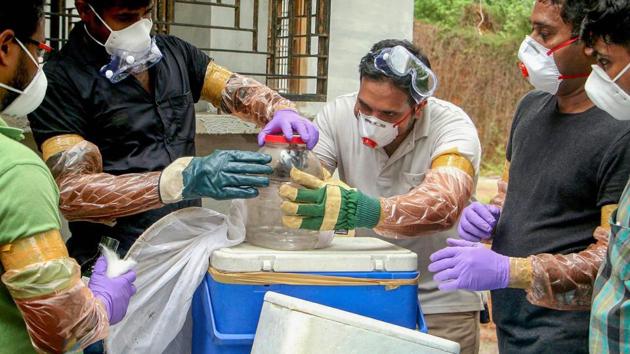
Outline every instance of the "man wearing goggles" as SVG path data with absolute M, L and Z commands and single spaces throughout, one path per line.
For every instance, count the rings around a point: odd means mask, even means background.
M 437 80 L 426 57 L 408 41 L 385 40 L 376 44 L 360 63 L 360 92 L 342 96 L 325 106 L 316 119 L 321 140 L 314 150 L 328 171 L 338 170 L 342 181 L 331 179 L 320 180 L 296 170 L 292 171 L 293 180 L 306 188 L 281 187 L 280 193 L 286 200 L 282 206 L 285 225 L 295 228 L 327 230 L 356 230 L 357 235 L 383 237 L 418 254 L 418 266 L 422 275 L 419 287 L 419 296 L 430 333 L 460 343 L 463 353 L 477 353 L 479 334 L 479 312 L 483 307 L 479 295 L 470 291 L 440 292 L 427 271 L 430 254 L 446 244 L 446 238 L 456 236 L 455 226 L 461 212 L 470 200 L 480 161 L 480 145 L 475 127 L 466 113 L 451 103 L 432 97 L 437 87 Z
M 421 60 L 409 52 L 404 46 L 399 45 L 382 49 L 376 53 L 373 53 L 374 57 L 374 67 L 389 77 L 398 77 L 403 78 L 408 77 L 411 79 L 410 94 L 416 103 L 421 102 L 432 96 L 437 88 L 438 83 L 435 75 L 431 69 Z

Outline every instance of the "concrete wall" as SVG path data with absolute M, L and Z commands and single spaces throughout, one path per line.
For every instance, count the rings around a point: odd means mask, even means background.
M 358 90 L 358 64 L 362 56 L 366 54 L 374 43 L 383 39 L 391 38 L 412 40 L 413 31 L 413 0 L 331 0 L 331 6 L 328 85 L 327 94 L 328 100 L 333 100 L 336 96 Z M 251 50 L 251 33 L 220 30 L 202 30 L 183 27 L 172 27 L 172 33 L 183 38 L 200 47 L 226 48 L 241 50 Z M 176 22 L 208 25 L 233 26 L 234 17 L 232 9 L 186 4 L 176 4 Z M 218 62 L 236 72 L 264 72 L 266 68 L 266 57 L 262 55 L 216 52 L 209 52 Z M 259 22 L 258 45 L 260 51 L 265 51 L 267 46 L 268 1 L 261 0 L 259 7 L 260 18 Z M 252 22 L 253 0 L 242 0 L 241 26 L 251 28 Z M 307 116 L 312 117 L 316 115 L 324 103 L 303 102 L 298 104 L 299 109 Z M 316 61 L 309 58 L 308 75 L 316 75 Z M 316 52 L 317 41 L 312 41 L 312 52 Z M 199 105 L 198 109 L 208 112 L 207 105 Z M 316 81 L 310 80 L 309 88 L 314 87 Z
M 360 60 L 370 49 L 373 44 L 383 39 L 406 39 L 411 40 L 413 35 L 413 14 L 414 4 L 413 0 L 332 0 L 331 25 L 330 61 L 329 65 L 328 100 L 332 100 L 340 95 L 358 90 L 359 85 L 358 74 L 358 65 Z
M 329 58 L 327 100 L 331 101 L 340 95 L 356 91 L 359 87 L 359 80 L 358 67 L 360 60 L 370 49 L 373 44 L 383 39 L 405 39 L 412 40 L 413 35 L 414 5 L 414 0 L 331 0 L 331 6 Z M 316 115 L 324 103 L 309 103 L 298 103 L 299 109 L 307 116 L 311 117 Z M 311 64 L 309 75 L 316 74 Z

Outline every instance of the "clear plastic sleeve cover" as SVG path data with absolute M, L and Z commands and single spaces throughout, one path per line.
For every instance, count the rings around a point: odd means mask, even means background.
M 90 344 L 106 337 L 108 333 L 109 323 L 108 316 L 103 304 L 96 299 L 80 278 L 80 266 L 71 258 L 61 259 L 33 264 L 21 269 L 7 271 L 2 277 L 24 319 L 32 344 L 37 351 L 43 353 L 64 353 L 70 351 L 81 350 Z
M 601 226 L 594 231 L 594 237 L 596 241 L 583 251 L 565 255 L 542 254 L 531 256 L 532 268 L 532 285 L 527 291 L 527 298 L 532 304 L 559 310 L 590 310 L 594 282 L 601 264 L 604 260 L 607 252 L 608 242 L 610 232 Z
M 374 231 L 385 237 L 396 238 L 412 237 L 428 231 L 439 231 L 448 229 L 456 223 L 461 213 L 471 197 L 474 183 L 470 175 L 460 169 L 452 167 L 442 167 L 428 171 L 423 182 L 407 194 L 381 199 L 381 220 Z
M 68 221 L 88 221 L 109 224 L 113 224 L 117 218 L 132 215 L 163 206 L 159 194 L 159 179 L 162 172 L 135 173 L 116 176 L 103 172 L 102 158 L 98 147 L 87 141 L 82 141 L 71 148 L 52 157 L 47 161 L 52 171 L 60 190 L 60 209 Z
M 281 110 L 296 110 L 295 105 L 290 101 L 284 98 L 277 92 L 253 79 L 242 76 L 238 74 L 232 74 L 223 90 L 221 104 L 223 109 L 245 121 L 251 122 L 259 126 L 263 126 L 272 119 L 275 112 Z

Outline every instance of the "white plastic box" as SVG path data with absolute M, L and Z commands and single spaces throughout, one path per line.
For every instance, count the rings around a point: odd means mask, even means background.
M 376 238 L 362 237 L 339 237 L 334 239 L 330 247 L 316 250 L 296 251 L 285 251 L 262 248 L 248 243 L 244 243 L 234 247 L 219 249 L 212 254 L 211 261 L 211 267 L 226 272 L 256 272 L 260 271 L 283 272 L 400 272 L 417 270 L 417 255 L 413 252 Z
M 431 354 L 460 353 L 460 347 L 458 343 L 380 321 L 273 292 L 267 292 L 265 298 L 253 345 L 252 354 L 379 354 L 392 353 L 401 354 L 422 353 Z

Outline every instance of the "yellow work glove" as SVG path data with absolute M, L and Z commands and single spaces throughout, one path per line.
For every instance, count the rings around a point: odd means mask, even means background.
M 323 180 L 294 168 L 291 171 L 291 178 L 292 182 L 305 188 L 299 188 L 289 184 L 283 184 L 279 190 L 280 196 L 285 200 L 282 204 L 281 208 L 284 214 L 282 223 L 289 228 L 326 231 L 335 230 L 353 230 L 357 228 L 374 228 L 380 220 L 381 208 L 379 199 L 370 197 L 338 180 L 330 178 L 330 174 L 326 170 Z

